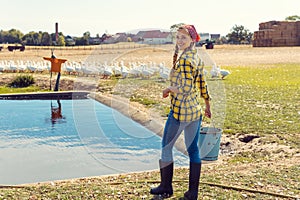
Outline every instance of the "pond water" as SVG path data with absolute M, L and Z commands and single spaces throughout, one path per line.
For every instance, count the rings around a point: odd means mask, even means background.
M 158 169 L 158 159 L 160 158 L 161 138 L 147 129 L 113 109 L 91 99 L 86 99 L 82 100 L 0 100 L 0 184 L 19 184 L 76 178 L 130 172 Z M 176 166 L 184 166 L 188 165 L 188 158 L 183 154 L 174 148 L 174 157 Z

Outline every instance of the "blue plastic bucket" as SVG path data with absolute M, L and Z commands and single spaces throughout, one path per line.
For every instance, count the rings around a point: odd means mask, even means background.
M 199 144 L 200 152 L 200 156 L 201 160 L 214 161 L 218 159 L 219 152 L 220 148 L 220 143 L 222 131 L 222 129 L 213 127 L 201 127 L 200 132 Z

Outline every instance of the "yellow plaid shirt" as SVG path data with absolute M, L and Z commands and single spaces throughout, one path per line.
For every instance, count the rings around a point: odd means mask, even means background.
M 191 50 L 184 53 L 179 59 L 175 67 L 170 74 L 170 82 L 171 86 L 175 86 L 179 89 L 179 93 L 170 93 L 171 103 L 171 108 L 174 112 L 173 115 L 175 119 L 186 122 L 198 120 L 202 114 L 200 102 L 200 97 L 210 101 L 210 98 L 205 80 L 203 73 L 203 67 L 201 64 L 201 60 L 196 50 Z

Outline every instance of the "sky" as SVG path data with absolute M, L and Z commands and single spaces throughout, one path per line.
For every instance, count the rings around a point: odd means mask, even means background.
M 81 36 L 88 30 L 92 36 L 101 35 L 105 33 L 112 34 L 123 32 L 129 32 L 133 30 L 153 28 L 169 30 L 172 25 L 180 23 L 193 24 L 199 33 L 203 33 L 220 34 L 224 36 L 230 32 L 235 25 L 243 26 L 251 32 L 258 31 L 260 23 L 274 20 L 281 21 L 289 16 L 296 15 L 300 16 L 300 0 L 286 0 L 282 1 L 266 0 L 206 0 L 130 0 L 47 0 L 16 0 L 10 1 L 0 0 L 5 2 L 1 6 L 0 30 L 8 31 L 13 28 L 19 30 L 25 34 L 31 31 L 39 31 L 51 33 L 55 33 L 55 23 L 58 23 L 58 28 L 64 35 Z

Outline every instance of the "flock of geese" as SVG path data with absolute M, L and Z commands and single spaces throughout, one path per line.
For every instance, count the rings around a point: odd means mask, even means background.
M 109 78 L 113 76 L 125 78 L 128 77 L 138 77 L 149 78 L 158 74 L 160 78 L 165 80 L 169 78 L 170 68 L 166 66 L 164 62 L 157 64 L 153 62 L 145 63 L 138 62 L 140 63 L 133 62 L 129 63 L 127 67 L 123 61 L 110 64 L 106 62 L 102 63 L 98 62 L 70 62 L 68 61 L 62 64 L 61 72 L 64 74 L 74 75 L 89 76 L 100 76 L 103 78 Z M 7 60 L 2 60 L 0 63 L 0 72 L 16 72 L 39 73 L 50 72 L 51 67 L 51 63 L 48 61 L 41 61 L 37 62 L 31 61 L 25 61 L 19 60 L 15 61 Z
M 61 70 L 63 74 L 75 75 L 88 76 L 99 76 L 105 79 L 112 77 L 112 76 L 124 78 L 131 77 L 136 77 L 149 78 L 154 76 L 158 76 L 161 80 L 167 80 L 169 76 L 170 72 L 170 67 L 166 66 L 164 62 L 157 64 L 154 62 L 143 63 L 141 62 L 130 62 L 127 67 L 123 61 L 117 62 L 113 62 L 112 64 L 96 62 L 72 62 L 68 61 L 62 64 L 62 68 Z M 5 72 L 16 72 L 39 73 L 50 72 L 51 66 L 51 62 L 44 60 L 39 62 L 18 60 L 17 61 L 7 60 L 2 60 L 0 63 L 0 73 Z M 231 73 L 227 70 L 222 70 L 219 66 L 213 65 L 210 74 L 211 78 L 217 78 L 221 77 L 223 79 Z M 209 76 L 208 70 L 203 69 L 206 76 Z

